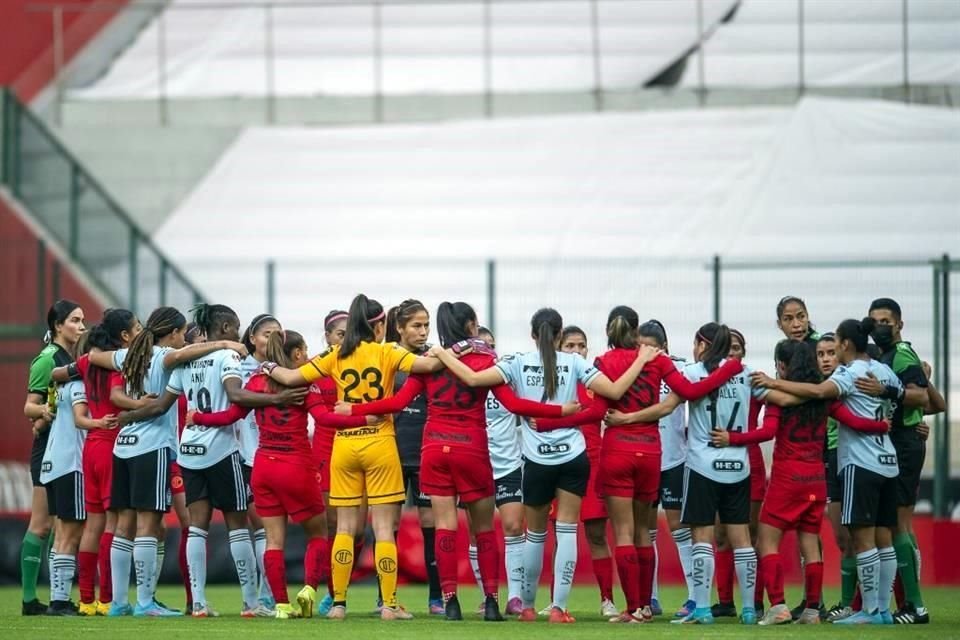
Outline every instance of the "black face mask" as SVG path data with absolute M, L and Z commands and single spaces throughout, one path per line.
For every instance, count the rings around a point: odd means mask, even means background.
M 882 350 L 886 351 L 894 345 L 893 327 L 888 325 L 880 325 L 875 327 L 871 335 L 875 344 Z

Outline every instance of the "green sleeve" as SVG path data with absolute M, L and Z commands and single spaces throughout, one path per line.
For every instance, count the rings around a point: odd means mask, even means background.
M 45 349 L 33 362 L 30 368 L 28 386 L 28 393 L 36 393 L 46 396 L 54 365 L 54 359 Z

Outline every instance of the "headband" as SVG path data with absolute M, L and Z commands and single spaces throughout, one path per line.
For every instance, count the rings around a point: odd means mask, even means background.
M 256 322 L 251 325 L 249 329 L 249 333 L 251 334 L 255 333 L 258 327 L 265 322 L 272 321 L 276 322 L 282 325 L 276 317 L 270 314 L 264 314 L 263 316 L 256 320 Z
M 329 328 L 331 324 L 340 320 L 345 319 L 349 317 L 349 313 L 340 313 L 332 315 L 328 318 L 325 324 L 325 328 Z
M 707 343 L 708 344 L 712 344 L 712 340 L 710 340 L 705 337 L 698 331 L 695 336 L 700 340 Z
M 385 312 L 381 311 L 379 314 L 374 317 L 367 319 L 367 322 L 372 325 L 374 323 L 383 320 L 385 317 Z

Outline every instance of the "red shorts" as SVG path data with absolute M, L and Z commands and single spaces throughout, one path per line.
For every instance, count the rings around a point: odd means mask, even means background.
M 181 469 L 176 462 L 171 462 L 170 467 L 170 487 L 172 494 L 176 495 L 185 493 L 185 488 Z
M 495 495 L 495 485 L 490 460 L 484 449 L 481 455 L 445 445 L 429 447 L 423 450 L 421 458 L 420 475 L 420 492 L 429 496 L 459 496 L 461 502 L 468 503 Z
M 102 440 L 93 440 L 85 444 L 83 451 L 82 464 L 84 488 L 84 498 L 86 510 L 91 513 L 103 513 L 109 510 L 112 484 L 113 454 L 114 442 Z
M 588 481 L 586 494 L 582 500 L 580 514 L 580 520 L 583 522 L 600 519 L 606 519 L 608 516 L 604 500 L 601 496 L 600 498 L 598 480 L 601 463 L 598 456 L 589 458 L 590 464 L 590 475 Z
M 601 468 L 598 480 L 598 488 L 600 495 L 605 496 L 629 498 L 642 502 L 656 502 L 659 492 L 661 454 L 634 452 L 613 452 L 608 450 L 602 454 L 600 464 Z
M 284 458 L 257 451 L 251 481 L 251 486 L 258 515 L 265 517 L 289 516 L 294 523 L 300 523 L 324 512 L 325 508 L 321 492 L 318 473 L 311 461 L 299 458 Z
M 767 488 L 766 467 L 762 451 L 759 445 L 749 445 L 748 450 L 750 469 L 750 487 L 751 493 L 750 498 L 752 502 L 759 502 L 764 500 L 765 495 Z
M 805 485 L 794 483 L 772 482 L 768 487 L 758 521 L 783 531 L 796 530 L 807 533 L 819 534 L 826 504 L 826 483 Z

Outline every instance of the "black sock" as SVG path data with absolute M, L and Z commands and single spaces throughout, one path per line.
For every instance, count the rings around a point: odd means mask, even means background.
M 429 600 L 438 600 L 442 598 L 439 576 L 436 563 L 435 550 L 435 527 L 421 527 L 424 543 L 424 561 L 428 576 L 429 586 Z

